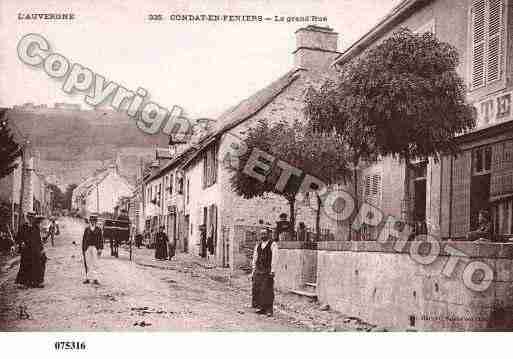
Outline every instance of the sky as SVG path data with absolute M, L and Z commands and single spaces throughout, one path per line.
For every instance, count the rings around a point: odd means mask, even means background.
M 19 40 L 28 33 L 41 34 L 47 39 L 53 52 L 59 53 L 74 63 L 78 63 L 131 90 L 141 87 L 148 91 L 147 98 L 170 110 L 175 105 L 182 107 L 190 117 L 206 117 L 215 118 L 222 112 L 257 91 L 293 68 L 293 52 L 295 48 L 295 30 L 311 24 L 329 26 L 339 33 L 339 50 L 346 48 L 369 30 L 401 0 L 236 0 L 183 1 L 155 0 L 134 1 L 104 0 L 75 1 L 70 0 L 1 0 L 0 5 L 0 106 L 9 107 L 29 102 L 51 106 L 57 102 L 78 103 L 85 109 L 84 93 L 69 95 L 62 91 L 62 82 L 49 77 L 43 69 L 30 67 L 18 59 L 16 49 Z M 326 22 L 269 21 L 259 22 L 186 22 L 168 20 L 171 14 L 253 15 L 267 17 L 319 16 L 328 18 Z M 45 13 L 71 13 L 75 13 L 76 19 L 72 21 L 46 20 L 18 20 L 18 14 Z M 149 21 L 149 14 L 163 14 L 164 21 Z

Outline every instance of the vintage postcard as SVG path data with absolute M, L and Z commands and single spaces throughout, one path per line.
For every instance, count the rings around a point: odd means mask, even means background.
M 379 332 L 500 332 L 513 330 L 513 1 L 505 0 L 163 1 L 77 1 L 3 0 L 0 11 L 0 332 L 9 332 L 362 332 L 372 338 Z M 52 342 L 53 351 L 87 351 L 87 341 L 61 338 Z

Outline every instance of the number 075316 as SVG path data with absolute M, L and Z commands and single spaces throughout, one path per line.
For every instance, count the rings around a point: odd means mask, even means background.
M 55 350 L 85 350 L 86 348 L 86 344 L 85 342 L 73 341 L 55 341 L 54 346 Z

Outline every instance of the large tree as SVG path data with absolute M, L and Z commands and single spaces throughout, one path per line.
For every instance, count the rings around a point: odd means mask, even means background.
M 8 175 L 17 167 L 17 163 L 14 162 L 21 154 L 21 148 L 18 143 L 16 143 L 11 133 L 8 125 L 7 110 L 6 108 L 1 108 L 0 111 L 0 179 Z
M 390 155 L 401 160 L 405 165 L 405 201 L 409 200 L 409 169 L 411 160 L 433 158 L 437 161 L 442 153 L 455 153 L 457 149 L 455 137 L 476 126 L 472 106 L 466 103 L 465 97 L 466 91 L 463 80 L 456 71 L 458 64 L 458 52 L 452 45 L 439 41 L 432 33 L 416 34 L 406 29 L 401 29 L 350 63 L 344 66 L 339 77 L 319 90 L 313 90 L 311 112 L 311 118 L 317 128 L 324 132 L 337 131 L 349 144 L 355 135 L 361 135 L 352 150 L 357 159 L 359 152 L 368 155 L 367 149 L 382 156 Z
M 304 124 L 298 121 L 290 123 L 284 121 L 272 124 L 262 121 L 249 130 L 244 140 L 244 145 L 247 149 L 239 158 L 239 169 L 233 169 L 231 180 L 232 187 L 236 193 L 247 199 L 264 196 L 265 194 L 272 193 L 283 197 L 289 203 L 291 227 L 295 229 L 295 203 L 302 181 L 307 174 L 315 177 L 328 185 L 337 181 L 344 181 L 347 174 L 347 167 L 342 144 L 338 137 L 314 132 Z M 268 172 L 260 174 L 266 179 L 262 181 L 248 174 L 243 170 L 255 150 L 261 151 L 273 157 L 268 163 Z M 283 188 L 277 184 L 285 166 L 291 166 L 300 171 L 290 177 Z M 318 202 L 316 224 L 317 235 L 319 232 L 319 220 L 322 201 L 317 197 Z M 266 159 L 259 159 L 265 163 Z

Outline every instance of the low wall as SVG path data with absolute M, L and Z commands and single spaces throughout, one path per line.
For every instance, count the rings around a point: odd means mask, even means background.
M 513 329 L 513 244 L 442 242 L 442 253 L 430 264 L 419 264 L 409 255 L 410 247 L 420 242 L 409 242 L 398 252 L 392 246 L 373 242 L 353 242 L 335 241 L 318 243 L 317 251 L 302 249 L 300 245 L 280 244 L 279 267 L 276 282 L 278 288 L 285 289 L 296 288 L 302 284 L 303 259 L 307 252 L 314 252 L 317 257 L 317 292 L 319 301 L 347 315 L 358 317 L 373 324 L 399 330 L 472 330 Z M 464 284 L 463 274 L 468 265 L 477 261 L 486 263 L 493 271 L 493 279 L 485 291 L 473 291 Z M 444 247 L 448 244 L 467 257 L 450 257 Z M 459 260 L 451 275 L 445 276 L 442 271 L 448 269 L 448 260 Z M 429 244 L 419 247 L 429 251 Z M 482 272 L 477 272 L 476 283 Z
M 306 249 L 304 243 L 296 241 L 291 241 L 289 242 L 278 242 L 279 248 L 278 266 L 275 281 L 275 285 L 278 289 L 286 291 L 294 289 L 299 289 L 303 286 L 305 282 L 311 282 L 315 280 L 316 273 L 311 272 L 316 271 L 318 255 L 317 250 Z

